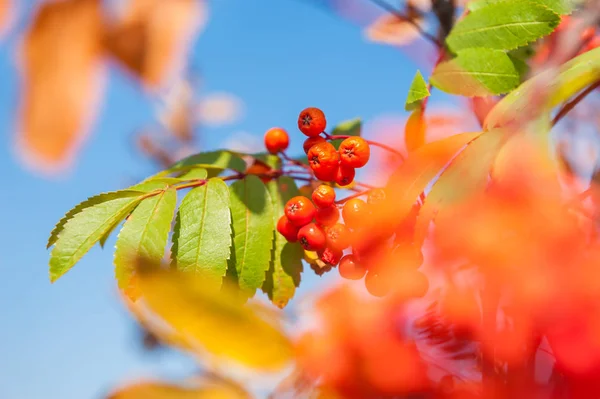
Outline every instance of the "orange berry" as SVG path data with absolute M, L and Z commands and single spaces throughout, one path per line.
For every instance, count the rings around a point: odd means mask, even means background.
M 326 233 L 327 246 L 333 249 L 343 250 L 349 247 L 351 243 L 352 238 L 352 234 L 350 230 L 344 225 L 340 223 L 337 223 L 327 228 L 326 227 L 325 235 Z
M 296 242 L 299 228 L 290 222 L 288 218 L 283 214 L 278 221 L 277 226 L 277 230 L 280 234 L 284 236 L 288 242 Z
M 342 214 L 345 224 L 350 228 L 354 229 L 362 226 L 368 223 L 369 216 L 370 210 L 368 205 L 362 200 L 358 198 L 354 198 L 347 201 L 344 205 L 342 210 Z
M 339 209 L 333 205 L 328 207 L 324 208 L 317 209 L 315 217 L 316 222 L 321 225 L 326 226 L 331 226 L 335 224 L 339 219 Z
M 337 265 L 340 261 L 343 255 L 343 253 L 344 252 L 327 247 L 324 250 L 319 252 L 320 259 L 327 264 L 333 266 Z
M 306 155 L 309 151 L 311 147 L 315 145 L 326 141 L 323 137 L 319 136 L 313 136 L 315 137 L 310 137 L 305 140 L 303 144 L 303 148 Z
M 340 158 L 341 164 L 353 168 L 360 168 L 366 165 L 370 157 L 370 146 L 366 141 L 360 137 L 349 137 L 342 142 L 339 148 Z
M 337 172 L 336 179 L 336 183 L 340 186 L 346 186 L 352 183 L 354 179 L 355 175 L 355 169 L 351 167 L 340 165 Z
M 305 109 L 299 114 L 298 121 L 298 127 L 303 134 L 310 137 L 318 136 L 320 134 L 325 131 L 326 125 L 326 119 L 324 114 L 319 108 L 311 107 Z
M 326 241 L 324 232 L 319 226 L 314 223 L 309 223 L 300 229 L 297 236 L 298 240 L 305 250 L 312 251 L 319 251 L 324 249 Z
M 367 290 L 371 295 L 379 297 L 384 297 L 390 292 L 391 288 L 391 281 L 384 275 L 373 270 L 369 270 L 366 274 L 365 281 L 365 285 Z
M 289 138 L 288 134 L 285 130 L 281 128 L 276 127 L 268 130 L 265 134 L 264 138 L 265 146 L 271 154 L 276 154 L 287 149 L 289 145 Z
M 386 194 L 384 190 L 380 188 L 376 188 L 369 191 L 367 199 L 367 203 L 370 205 L 376 205 L 380 204 L 385 200 L 386 196 Z
M 340 260 L 339 267 L 339 272 L 341 276 L 346 279 L 354 280 L 358 280 L 362 279 L 365 275 L 367 270 L 355 259 L 353 255 L 346 255 Z
M 334 146 L 328 142 L 322 142 L 311 147 L 308 153 L 308 161 L 315 175 L 319 180 L 326 181 L 334 181 L 337 174 L 339 159 L 339 155 Z
M 330 206 L 334 204 L 336 195 L 333 187 L 326 185 L 320 185 L 313 191 L 312 195 L 312 199 L 315 205 L 319 208 L 325 208 Z
M 300 227 L 310 223 L 313 219 L 317 210 L 309 199 L 303 196 L 297 196 L 292 198 L 286 203 L 284 211 L 286 216 L 292 224 Z
M 400 267 L 417 270 L 423 263 L 424 259 L 421 249 L 415 245 L 405 243 L 401 243 L 394 248 L 392 252 L 392 258 L 399 268 Z

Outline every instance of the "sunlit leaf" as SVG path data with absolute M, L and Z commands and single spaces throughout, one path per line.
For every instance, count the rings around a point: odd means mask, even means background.
M 52 283 L 73 267 L 105 233 L 111 229 L 114 224 L 124 219 L 138 204 L 143 198 L 143 194 L 135 191 L 121 191 L 118 196 L 112 197 L 92 206 L 90 206 L 71 216 L 64 224 L 54 243 L 54 247 L 50 255 L 50 279 Z
M 271 316 L 264 318 L 252 308 L 238 304 L 235 293 L 224 289 L 219 292 L 212 292 L 206 289 L 206 279 L 195 273 L 187 273 L 151 267 L 147 262 L 138 263 L 137 274 L 144 305 L 157 316 L 166 322 L 185 340 L 198 348 L 199 355 L 205 351 L 216 357 L 228 359 L 259 370 L 276 371 L 287 365 L 292 357 L 291 344 Z
M 253 295 L 257 288 L 261 287 L 265 278 L 265 274 L 269 267 L 273 242 L 274 227 L 273 222 L 273 205 L 265 184 L 257 176 L 249 176 L 230 185 L 230 204 L 232 219 L 233 241 L 233 248 L 229 263 L 229 268 L 235 271 L 235 275 L 241 289 L 247 292 L 249 296 Z
M 489 113 L 485 119 L 484 126 L 486 130 L 506 125 L 516 119 L 526 116 L 534 118 L 541 113 L 548 112 L 552 108 L 566 101 L 584 88 L 598 80 L 600 76 L 600 48 L 596 48 L 576 57 L 563 65 L 558 71 L 554 69 L 543 72 L 528 80 L 502 99 Z
M 21 121 L 17 144 L 25 162 L 39 171 L 44 173 L 60 171 L 68 166 L 82 142 L 99 102 L 101 79 L 99 65 L 102 47 L 102 13 L 100 0 L 64 0 L 66 1 L 46 2 L 39 6 L 33 17 L 32 25 L 26 30 L 20 57 L 24 85 L 20 113 Z
M 288 243 L 286 239 L 276 231 L 274 231 L 274 241 L 272 257 L 265 281 L 262 288 L 276 306 L 282 308 L 286 306 L 290 299 L 294 296 L 296 288 L 300 282 L 300 278 L 303 266 L 302 267 L 303 250 L 299 244 L 295 243 Z M 283 177 L 269 182 L 267 186 L 273 205 L 273 216 L 272 226 L 275 227 L 279 218 L 284 214 L 284 206 L 287 201 L 293 197 L 299 195 L 298 189 L 294 180 L 287 177 Z
M 468 143 L 467 147 L 454 158 L 433 185 L 427 196 L 418 216 L 415 235 L 417 242 L 422 242 L 427 232 L 427 227 L 435 215 L 454 204 L 459 203 L 475 193 L 481 191 L 486 187 L 491 166 L 501 146 L 508 138 L 510 133 L 504 130 L 498 129 L 483 133 Z
M 229 208 L 230 200 L 228 187 L 222 179 L 212 178 L 204 185 L 192 189 L 183 199 L 179 208 L 173 237 L 172 258 L 173 266 L 182 271 L 191 271 L 199 273 L 209 281 L 211 286 L 220 286 L 221 278 L 225 275 L 227 268 L 227 261 L 230 257 L 231 237 L 231 216 Z
M 415 108 L 412 112 L 408 119 L 407 119 L 404 131 L 404 139 L 406 148 L 408 152 L 412 152 L 420 147 L 425 144 L 426 122 L 422 110 L 419 108 Z
M 143 200 L 131 214 L 123 226 L 117 238 L 114 255 L 115 273 L 119 287 L 127 292 L 133 299 L 137 298 L 136 289 L 132 283 L 133 268 L 132 261 L 141 256 L 155 262 L 161 262 L 164 257 L 169 232 L 177 203 L 177 196 L 175 188 L 169 188 L 154 196 Z
M 417 71 L 410 86 L 407 98 L 405 102 L 405 110 L 411 111 L 420 106 L 422 100 L 430 96 L 430 93 L 428 89 L 427 84 L 419 70 Z
M 219 381 L 215 381 L 207 384 L 194 384 L 178 385 L 160 382 L 141 382 L 129 385 L 117 390 L 108 396 L 107 399 L 249 399 L 252 397 L 238 385 L 226 384 Z
M 536 3 L 545 6 L 551 10 L 558 14 L 570 14 L 578 3 L 582 3 L 582 0 L 530 0 L 530 2 Z M 477 0 L 473 1 L 469 1 L 467 4 L 467 8 L 471 11 L 476 11 L 485 7 L 492 4 L 501 2 L 507 0 Z
M 384 214 L 388 221 L 399 221 L 408 215 L 414 203 L 431 181 L 457 153 L 463 147 L 482 133 L 463 133 L 430 143 L 423 146 L 411 154 L 406 160 L 390 177 L 385 188 L 387 195 Z
M 472 48 L 459 51 L 456 58 L 439 64 L 435 69 L 430 79 L 431 84 L 444 92 L 472 97 L 507 93 L 518 85 L 520 81 L 520 75 L 510 58 L 504 51 L 480 48 Z
M 206 152 L 192 155 L 178 162 L 169 168 L 166 172 L 170 172 L 182 170 L 186 170 L 190 168 L 195 168 L 202 167 L 218 173 L 225 169 L 233 170 L 241 173 L 245 171 L 246 167 L 246 164 L 240 156 L 231 151 L 225 150 L 217 150 L 219 151 Z
M 166 2 L 159 0 L 132 0 L 127 3 L 127 9 L 119 22 L 110 28 L 105 41 L 107 49 L 114 57 L 151 87 L 160 85 L 175 72 L 181 71 L 190 49 L 193 39 L 206 21 L 206 9 L 203 1 L 187 0 L 170 0 Z
M 486 48 L 502 50 L 511 50 L 526 44 L 551 33 L 558 25 L 560 21 L 559 15 L 544 6 L 537 3 L 518 0 L 506 0 L 488 5 L 468 14 L 455 25 L 446 40 L 451 50 L 455 52 L 470 48 Z

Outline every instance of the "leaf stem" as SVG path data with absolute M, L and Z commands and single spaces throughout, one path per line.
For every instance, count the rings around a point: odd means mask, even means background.
M 597 88 L 600 87 L 600 80 L 589 86 L 578 95 L 574 99 L 567 103 L 563 105 L 563 106 L 556 115 L 552 121 L 552 126 L 556 125 L 563 118 L 580 102 L 589 94 Z
M 290 163 L 290 164 L 301 167 L 306 170 L 312 175 L 312 170 L 309 165 L 307 165 L 297 160 L 290 158 L 286 153 L 282 151 L 280 154 L 282 158 Z
M 367 195 L 371 190 L 370 189 L 368 190 L 360 191 L 356 193 L 342 199 L 335 202 L 335 204 L 340 205 L 341 205 L 350 200 L 361 196 Z

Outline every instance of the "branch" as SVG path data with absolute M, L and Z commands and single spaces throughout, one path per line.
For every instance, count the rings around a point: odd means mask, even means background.
M 597 88 L 600 87 L 600 80 L 599 80 L 587 88 L 574 98 L 574 99 L 567 103 L 561 108 L 552 121 L 552 126 L 556 125 L 560 120 L 564 118 L 567 114 L 569 112 L 590 93 Z

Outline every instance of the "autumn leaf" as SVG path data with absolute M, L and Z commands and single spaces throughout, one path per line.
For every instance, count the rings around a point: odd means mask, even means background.
M 147 326 L 153 332 L 155 327 L 159 336 L 165 335 L 165 322 L 174 332 L 176 337 L 170 336 L 170 342 L 182 342 L 185 349 L 193 348 L 193 353 L 202 356 L 208 353 L 217 358 L 231 360 L 258 370 L 276 371 L 287 365 L 292 356 L 291 344 L 275 322 L 274 316 L 264 317 L 267 312 L 259 312 L 254 308 L 241 305 L 237 299 L 235 291 L 230 291 L 225 287 L 218 293 L 206 289 L 206 280 L 196 273 L 160 269 L 156 264 L 141 260 L 136 266 L 136 272 L 142 299 L 132 306 L 143 306 L 164 322 L 149 322 Z
M 105 42 L 107 50 L 123 65 L 141 79 L 150 87 L 160 86 L 172 76 L 181 71 L 188 54 L 193 39 L 206 22 L 207 13 L 204 1 L 188 0 L 172 0 L 168 1 L 154 0 L 131 0 L 122 18 L 108 30 Z
M 107 399 L 249 399 L 251 396 L 240 386 L 231 381 L 214 378 L 200 384 L 195 384 L 191 386 L 185 385 L 177 385 L 170 383 L 149 381 L 134 383 L 119 389 L 109 395 Z
M 410 43 L 419 37 L 419 32 L 416 27 L 405 19 L 393 14 L 385 14 L 378 19 L 365 30 L 365 35 L 368 40 L 378 43 L 401 46 L 406 45 Z M 421 25 L 423 22 L 417 19 L 413 19 L 416 24 Z
M 26 32 L 20 54 L 21 68 L 23 80 L 23 98 L 20 109 L 21 121 L 20 131 L 16 139 L 19 152 L 24 162 L 40 172 L 57 172 L 67 167 L 85 138 L 88 126 L 93 119 L 93 112 L 97 107 L 100 97 L 101 81 L 98 68 L 101 54 L 102 20 L 100 0 L 66 0 L 64 1 L 44 3 L 33 17 L 33 22 Z

